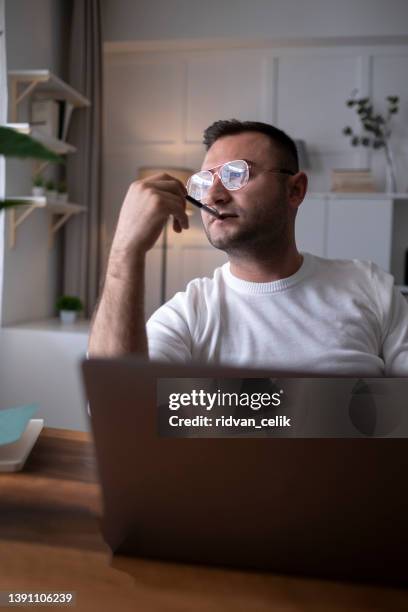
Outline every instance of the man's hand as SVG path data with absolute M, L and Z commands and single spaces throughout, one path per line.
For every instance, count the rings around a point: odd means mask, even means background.
M 170 215 L 173 215 L 173 228 L 177 233 L 189 227 L 185 200 L 186 190 L 181 182 L 167 174 L 159 174 L 131 184 L 123 203 L 111 249 L 103 292 L 100 301 L 93 318 L 88 349 L 91 356 L 113 356 L 134 353 L 148 357 L 148 347 L 144 316 L 144 284 L 146 252 L 153 247 Z
M 155 244 L 169 216 L 173 215 L 173 228 L 178 233 L 189 227 L 188 218 L 185 211 L 185 196 L 187 192 L 182 182 L 167 174 L 158 174 L 141 181 L 137 181 L 131 184 L 122 206 L 111 250 L 111 257 L 119 256 L 129 258 L 144 256 Z

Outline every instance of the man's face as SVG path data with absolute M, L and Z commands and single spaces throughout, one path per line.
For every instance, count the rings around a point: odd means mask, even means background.
M 212 186 L 204 202 L 221 213 L 236 215 L 222 219 L 218 219 L 202 210 L 202 218 L 207 237 L 213 246 L 229 253 L 262 252 L 278 249 L 286 244 L 294 223 L 294 212 L 288 203 L 288 188 L 287 183 L 290 177 L 263 171 L 283 167 L 278 153 L 268 137 L 260 133 L 249 132 L 222 137 L 215 142 L 208 151 L 202 165 L 202 170 L 210 169 L 232 160 L 243 159 L 251 163 L 248 184 L 238 190 L 232 191 L 227 190 L 216 175 Z

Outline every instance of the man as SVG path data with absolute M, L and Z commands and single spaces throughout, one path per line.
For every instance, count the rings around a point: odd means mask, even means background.
M 113 355 L 137 353 L 159 360 L 232 364 L 299 372 L 355 376 L 408 375 L 408 305 L 394 287 L 392 277 L 370 262 L 323 259 L 297 250 L 295 239 L 295 216 L 307 190 L 307 177 L 299 168 L 295 144 L 285 133 L 267 124 L 232 120 L 215 122 L 203 134 L 207 151 L 201 170 L 189 180 L 189 193 L 222 215 L 219 219 L 203 209 L 202 220 L 210 244 L 228 253 L 229 263 L 215 270 L 213 278 L 196 279 L 189 283 L 184 293 L 178 293 L 152 316 L 145 328 L 144 319 L 144 273 L 146 252 L 154 246 L 170 214 L 176 233 L 189 229 L 185 210 L 186 188 L 177 180 L 164 174 L 133 183 L 130 187 L 122 207 L 110 255 L 103 293 L 94 319 L 89 347 L 91 355 Z

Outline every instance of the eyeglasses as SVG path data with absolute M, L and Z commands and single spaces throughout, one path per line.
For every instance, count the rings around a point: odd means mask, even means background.
M 230 191 L 234 191 L 242 188 L 248 183 L 250 176 L 250 167 L 254 164 L 245 160 L 234 160 L 212 168 L 195 173 L 189 178 L 186 186 L 189 195 L 198 200 L 203 201 L 213 184 L 215 175 L 217 175 L 226 189 Z M 276 174 L 292 175 L 296 174 L 288 169 L 277 169 L 261 170 L 264 172 L 268 172 Z

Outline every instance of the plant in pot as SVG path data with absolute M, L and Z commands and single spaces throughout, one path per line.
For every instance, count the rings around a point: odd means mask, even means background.
M 393 117 L 399 112 L 399 96 L 387 96 L 386 100 L 388 107 L 386 113 L 382 114 L 375 112 L 373 104 L 369 97 L 361 98 L 355 98 L 357 90 L 354 90 L 350 99 L 346 101 L 346 105 L 356 111 L 361 124 L 361 133 L 356 135 L 351 126 L 346 126 L 343 130 L 343 134 L 350 137 L 351 146 L 356 146 L 361 145 L 365 147 L 371 147 L 375 150 L 382 149 L 384 150 L 386 165 L 386 191 L 397 193 L 397 186 L 394 159 L 390 142 L 391 138 Z
M 43 177 L 42 177 L 38 175 L 33 177 L 33 181 L 32 192 L 33 197 L 43 197 L 45 194 L 45 183 Z
M 57 191 L 56 186 L 53 180 L 48 180 L 46 183 L 46 189 L 47 201 L 54 204 L 57 198 Z
M 76 296 L 69 296 L 65 295 L 60 297 L 57 301 L 56 306 L 59 313 L 60 319 L 62 323 L 67 324 L 71 324 L 75 322 L 77 318 L 78 313 L 83 310 L 83 305 L 80 299 Z
M 68 200 L 67 186 L 65 181 L 61 181 L 58 185 L 58 193 L 57 198 L 59 203 L 66 203 Z

